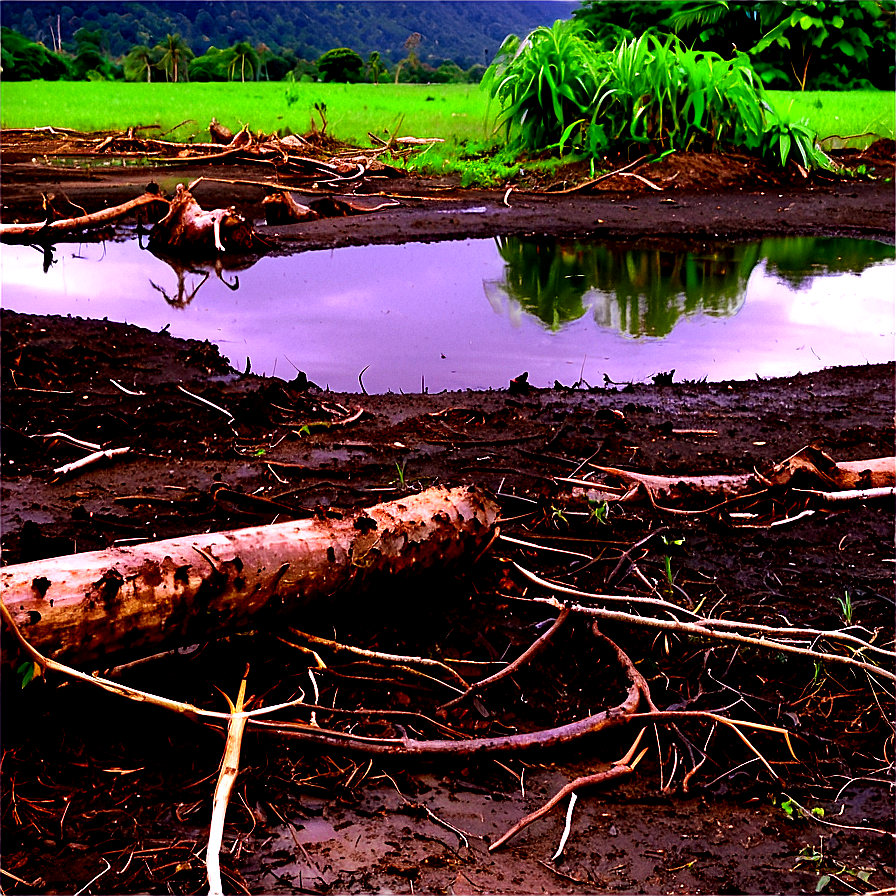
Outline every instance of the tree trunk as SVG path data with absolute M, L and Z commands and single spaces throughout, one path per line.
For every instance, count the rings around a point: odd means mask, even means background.
M 182 537 L 131 547 L 71 555 L 1 568 L 2 599 L 26 638 L 40 652 L 66 664 L 96 667 L 130 656 L 144 655 L 182 644 L 194 643 L 247 627 L 264 627 L 316 600 L 390 581 L 392 577 L 451 564 L 482 549 L 491 535 L 499 509 L 491 498 L 472 488 L 435 488 L 340 519 L 304 520 L 232 531 Z

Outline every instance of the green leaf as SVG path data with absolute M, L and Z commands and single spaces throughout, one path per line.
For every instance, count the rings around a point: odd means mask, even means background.
M 831 880 L 831 877 L 828 875 L 822 875 L 819 879 L 816 886 L 815 891 L 816 893 L 820 893 L 827 887 Z
M 844 23 L 844 19 L 839 15 L 835 15 L 831 22 L 833 28 L 838 29 L 842 28 Z
M 26 661 L 17 668 L 17 674 L 21 676 L 22 680 L 21 687 L 23 689 L 33 680 L 36 667 L 35 663 L 32 661 Z

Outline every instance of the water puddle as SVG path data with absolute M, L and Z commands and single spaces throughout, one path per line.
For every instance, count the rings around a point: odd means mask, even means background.
M 840 365 L 885 362 L 894 358 L 894 247 L 872 241 L 811 238 L 770 239 L 755 243 L 707 244 L 692 252 L 641 249 L 580 239 L 509 237 L 496 239 L 359 247 L 267 258 L 232 267 L 167 262 L 140 248 L 136 240 L 58 245 L 50 258 L 30 246 L 2 247 L 2 307 L 21 312 L 105 318 L 217 343 L 235 367 L 291 379 L 299 369 L 321 386 L 340 391 L 360 391 L 359 374 L 368 392 L 501 388 L 525 370 L 535 386 L 639 382 L 675 369 L 675 380 L 707 378 L 712 381 L 786 375 Z

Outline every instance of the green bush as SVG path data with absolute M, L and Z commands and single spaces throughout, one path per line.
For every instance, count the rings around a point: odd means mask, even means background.
M 332 49 L 323 54 L 317 61 L 317 67 L 324 81 L 347 82 L 353 82 L 359 80 L 361 71 L 364 65 L 363 60 L 359 54 L 348 48 L 342 47 Z
M 10 81 L 49 80 L 68 80 L 72 75 L 72 70 L 68 61 L 60 55 L 49 50 L 43 45 L 29 40 L 17 32 L 3 26 L 0 30 L 0 57 L 2 57 L 3 79 Z
M 825 157 L 815 147 L 815 135 L 803 124 L 778 115 L 771 106 L 746 54 L 739 53 L 728 61 L 716 53 L 688 49 L 674 35 L 661 39 L 653 34 L 622 41 L 612 50 L 600 51 L 586 39 L 586 29 L 573 21 L 535 30 L 525 41 L 510 37 L 483 79 L 483 86 L 503 105 L 500 119 L 513 145 L 528 152 L 569 148 L 594 159 L 612 149 L 636 143 L 649 151 L 686 150 L 715 151 L 731 146 L 761 152 L 785 165 L 791 157 L 806 168 L 826 163 Z

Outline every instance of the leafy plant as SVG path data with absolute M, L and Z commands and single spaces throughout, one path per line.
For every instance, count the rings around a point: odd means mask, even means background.
M 773 110 L 745 52 L 726 60 L 716 53 L 689 49 L 674 35 L 663 39 L 651 34 L 620 42 L 612 51 L 598 52 L 587 42 L 584 27 L 558 21 L 552 28 L 536 29 L 523 43 L 510 37 L 481 83 L 503 107 L 499 120 L 513 144 L 527 151 L 568 148 L 594 159 L 614 147 L 635 143 L 654 151 L 688 150 L 715 151 L 725 147 L 738 147 L 766 153 L 785 165 L 795 157 L 807 168 L 830 164 L 815 144 L 815 135 L 803 121 L 795 122 Z
M 503 43 L 494 62 L 483 76 L 481 86 L 500 102 L 502 110 L 498 125 L 503 125 L 508 138 L 515 129 L 519 144 L 529 149 L 540 149 L 559 142 L 567 126 L 588 114 L 593 105 L 600 76 L 600 53 L 588 39 L 586 29 L 576 21 L 556 21 L 552 27 L 538 27 L 523 41 L 511 34 Z
M 766 122 L 762 137 L 762 148 L 765 154 L 779 160 L 782 167 L 786 167 L 788 161 L 795 160 L 806 169 L 818 167 L 830 169 L 832 163 L 817 144 L 815 134 L 810 128 L 805 120 L 793 121 L 788 113 L 781 113 L 765 103 Z

